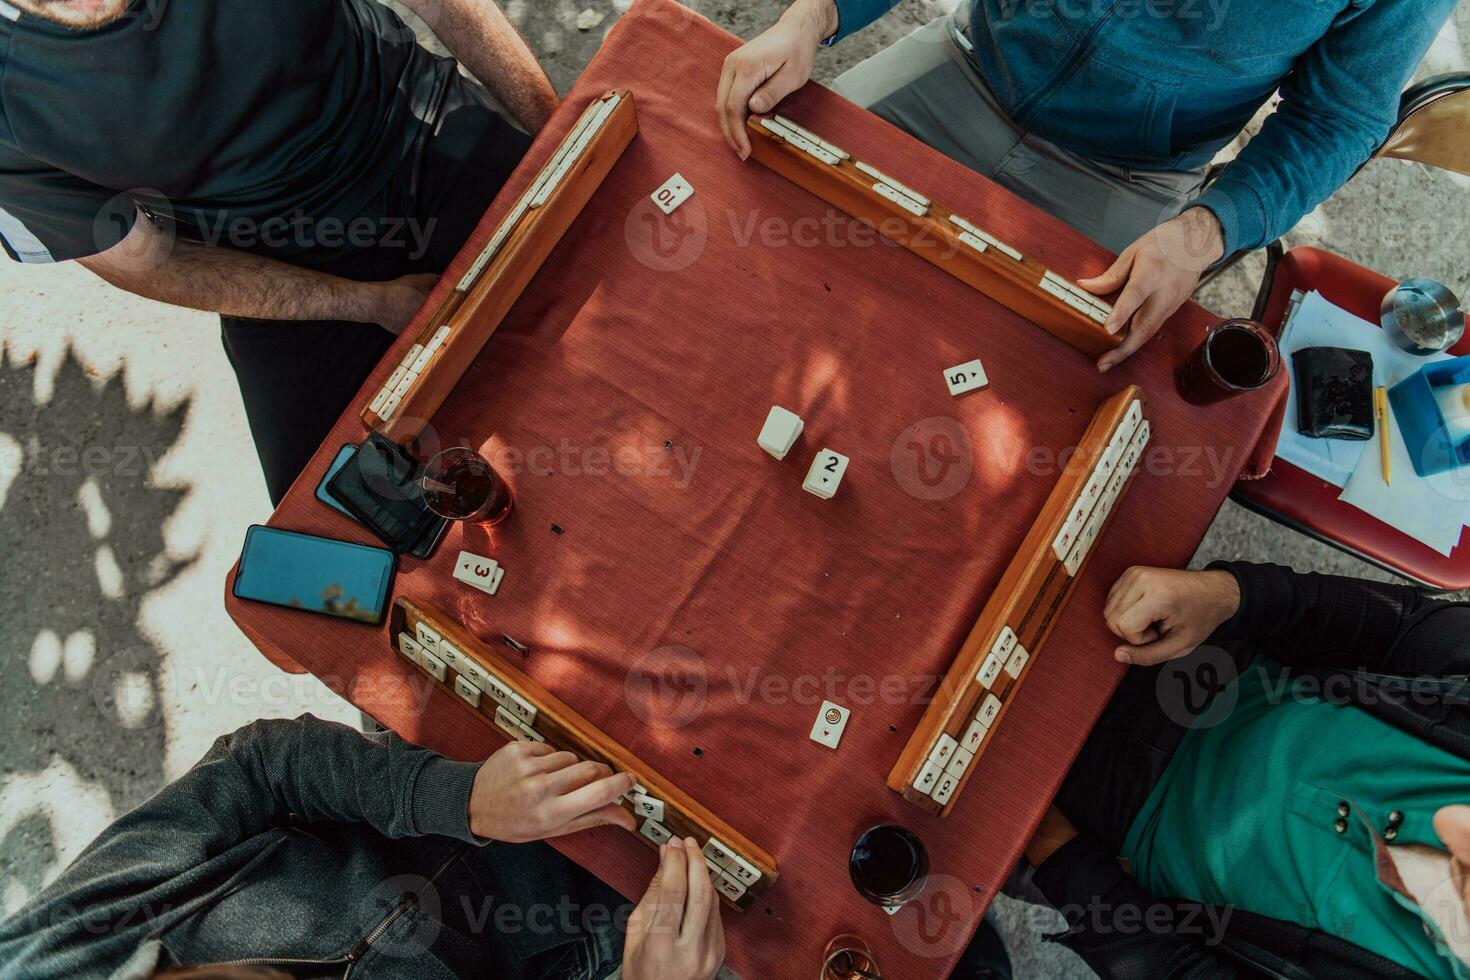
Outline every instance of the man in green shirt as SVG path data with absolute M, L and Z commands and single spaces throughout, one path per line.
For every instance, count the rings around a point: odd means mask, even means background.
M 1470 709 L 1470 603 L 1434 601 L 1407 587 L 1295 572 L 1276 566 L 1230 563 L 1199 572 L 1133 568 L 1113 586 L 1104 612 L 1108 627 L 1123 641 L 1116 658 L 1135 665 L 1090 738 L 1026 855 L 1036 869 L 1034 882 L 1072 925 L 1064 940 L 1105 977 L 1470 977 Z

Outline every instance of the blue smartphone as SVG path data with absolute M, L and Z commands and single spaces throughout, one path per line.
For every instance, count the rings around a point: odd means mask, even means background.
M 233 590 L 235 597 L 376 625 L 384 621 L 397 557 L 385 549 L 255 525 L 248 529 Z

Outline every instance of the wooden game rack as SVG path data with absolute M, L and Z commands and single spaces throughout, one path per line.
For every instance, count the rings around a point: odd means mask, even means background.
M 364 425 L 405 446 L 416 437 L 448 396 L 639 130 L 632 92 L 615 89 L 592 101 L 540 173 L 509 211 L 480 255 L 434 312 L 388 380 L 359 412 Z
M 672 836 L 695 838 L 704 850 L 711 877 L 723 901 L 732 908 L 745 909 L 776 882 L 780 874 L 774 859 L 538 683 L 494 648 L 479 640 L 441 610 L 400 597 L 394 602 L 390 622 L 395 648 L 486 724 L 510 739 L 535 739 L 588 760 L 604 763 L 615 771 L 632 773 L 645 793 L 664 803 L 664 820 L 656 823 Z M 535 711 L 529 727 L 506 711 L 508 701 L 488 692 L 496 682 Z M 637 837 L 656 850 L 664 837 L 649 832 L 650 819 L 636 812 L 631 797 L 618 802 L 639 821 Z M 749 870 L 754 868 L 759 877 L 751 882 Z M 723 884 L 716 875 L 717 870 L 727 879 Z M 742 862 L 745 871 L 734 870 Z
M 1053 334 L 1067 344 L 1094 358 L 1120 345 L 1123 337 L 1109 333 L 1104 325 L 1111 306 L 952 211 L 877 170 L 787 118 L 779 115 L 750 115 L 746 125 L 754 159 L 818 197 L 867 224 L 920 257 Z
M 889 776 L 888 786 L 925 810 L 946 817 L 1013 703 L 1032 662 L 1051 632 L 1091 554 L 1133 478 L 1151 433 L 1143 390 L 1133 385 L 1102 404 L 1041 512 L 1000 581 Z M 949 753 L 937 754 L 943 737 L 955 741 Z M 928 764 L 937 757 L 943 771 L 934 775 Z M 980 720 L 989 707 L 989 725 Z M 957 752 L 970 751 L 969 759 L 959 758 Z M 971 749 L 965 747 L 979 730 Z

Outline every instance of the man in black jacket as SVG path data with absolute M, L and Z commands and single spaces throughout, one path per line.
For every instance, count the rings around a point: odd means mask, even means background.
M 1429 600 L 1412 588 L 1291 571 L 1277 566 L 1223 563 L 1203 572 L 1133 568 L 1113 586 L 1104 612 L 1109 627 L 1123 642 L 1115 656 L 1135 665 L 1090 738 L 1027 853 L 1038 888 L 1069 920 L 1062 940 L 1104 977 L 1470 977 L 1470 762 L 1470 604 Z
M 713 980 L 725 956 L 719 902 L 693 839 L 663 844 L 659 871 L 636 909 L 545 845 L 527 843 L 609 825 L 634 830 L 634 817 L 614 802 L 633 787 L 633 777 L 537 742 L 512 742 L 483 763 L 455 762 L 386 733 L 369 736 L 307 716 L 295 721 L 262 721 L 221 738 L 192 770 L 107 828 L 60 877 L 0 926 L 0 977 L 140 980 L 177 966 L 243 965 L 300 978 L 601 980 L 621 970 L 622 980 Z

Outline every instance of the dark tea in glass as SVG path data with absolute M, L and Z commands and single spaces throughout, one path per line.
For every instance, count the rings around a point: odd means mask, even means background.
M 896 825 L 879 825 L 865 832 L 854 845 L 850 859 L 850 877 L 858 892 L 867 900 L 876 904 L 889 907 L 901 905 L 917 896 L 923 889 L 929 869 L 927 854 L 920 840 L 911 831 Z
M 1240 393 L 1261 388 L 1275 376 L 1280 367 L 1280 356 L 1276 341 L 1262 326 L 1248 319 L 1230 319 L 1222 322 L 1211 329 L 1201 344 L 1180 367 L 1177 374 L 1177 389 L 1184 399 L 1198 405 L 1211 404 Z
M 425 501 L 430 510 L 446 519 L 493 525 L 504 519 L 512 508 L 512 498 L 508 485 L 481 455 L 468 448 L 458 447 L 442 451 L 433 458 L 425 469 L 422 484 Z

